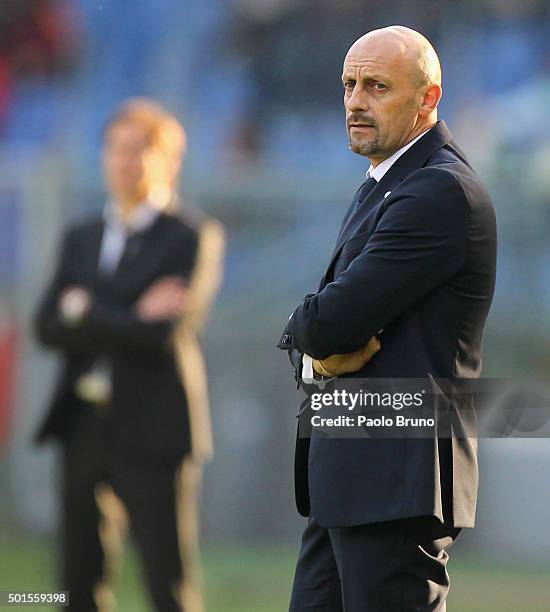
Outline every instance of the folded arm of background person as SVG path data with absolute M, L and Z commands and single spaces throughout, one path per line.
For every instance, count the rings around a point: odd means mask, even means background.
M 112 334 L 116 338 L 133 341 L 135 334 L 143 334 L 140 343 L 145 349 L 153 351 L 164 350 L 174 344 L 178 345 L 190 335 L 197 336 L 202 331 L 221 284 L 223 273 L 223 262 L 225 247 L 225 233 L 222 225 L 213 219 L 209 218 L 202 222 L 200 226 L 193 270 L 187 285 L 183 315 L 173 317 L 167 320 L 153 321 L 140 320 L 135 314 L 108 312 L 100 313 L 97 308 L 90 313 L 94 323 L 100 323 L 105 332 Z M 180 255 L 174 253 L 172 269 L 167 271 L 167 275 L 178 275 L 189 269 L 189 263 L 185 258 L 186 250 Z
M 431 167 L 418 170 L 400 185 L 394 199 L 384 212 L 362 251 L 334 281 L 326 285 L 319 293 L 306 297 L 291 316 L 287 328 L 292 340 L 293 347 L 317 359 L 322 359 L 335 354 L 351 353 L 366 345 L 370 338 L 460 269 L 465 260 L 468 240 L 468 201 L 461 185 L 451 173 L 445 170 Z
M 166 353 L 170 348 L 170 339 L 180 317 L 156 320 L 144 320 L 139 317 L 133 306 L 129 308 L 114 303 L 91 292 L 91 306 L 86 314 L 78 324 L 69 324 L 61 315 L 59 308 L 59 298 L 65 289 L 79 283 L 70 264 L 72 254 L 78 251 L 78 243 L 70 230 L 64 239 L 58 264 L 54 277 L 39 307 L 35 322 L 38 337 L 45 345 L 57 347 L 70 352 L 94 353 L 115 349 L 119 351 L 137 351 L 142 354 L 158 355 Z M 170 263 L 162 269 L 162 276 L 188 276 L 192 264 L 189 260 L 190 254 L 197 251 L 182 241 L 174 243 L 171 254 L 165 258 Z

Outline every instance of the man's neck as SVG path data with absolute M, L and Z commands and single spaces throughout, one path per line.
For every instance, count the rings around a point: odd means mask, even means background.
M 416 144 L 416 142 L 422 138 L 433 126 L 431 126 L 417 135 L 412 139 L 398 149 L 390 156 L 379 162 L 376 166 L 372 164 L 367 173 L 367 176 L 373 178 L 377 181 L 380 181 L 383 177 L 400 157 Z
M 127 224 L 136 210 L 141 205 L 145 202 L 147 198 L 143 196 L 138 197 L 137 195 L 132 197 L 125 196 L 119 197 L 115 196 L 114 199 L 120 217 L 124 224 Z

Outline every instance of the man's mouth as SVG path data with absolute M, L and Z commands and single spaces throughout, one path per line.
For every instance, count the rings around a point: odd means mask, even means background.
M 360 130 L 373 129 L 374 127 L 373 125 L 367 124 L 355 123 L 353 123 L 349 125 L 349 129 L 356 129 Z

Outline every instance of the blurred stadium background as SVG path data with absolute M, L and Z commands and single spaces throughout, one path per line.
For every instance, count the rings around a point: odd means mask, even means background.
M 485 376 L 545 375 L 550 368 L 550 45 L 550 4 L 542 0 L 384 0 L 12 0 L 2 0 L 0 11 L 0 501 L 0 590 L 54 588 L 56 451 L 32 447 L 31 436 L 51 387 L 55 358 L 38 350 L 29 332 L 29 317 L 50 271 L 61 226 L 104 205 L 98 154 L 102 124 L 113 107 L 128 96 L 145 95 L 159 100 L 184 121 L 190 146 L 182 183 L 183 197 L 223 221 L 229 237 L 225 282 L 205 338 L 216 441 L 216 458 L 206 471 L 201 511 L 208 610 L 215 612 L 272 612 L 285 609 L 302 522 L 295 514 L 292 496 L 292 463 L 296 394 L 285 355 L 275 349 L 279 331 L 297 302 L 316 285 L 326 263 L 341 218 L 368 164 L 347 150 L 339 82 L 342 59 L 351 41 L 367 30 L 397 22 L 419 29 L 436 44 L 444 68 L 444 97 L 440 112 L 492 191 L 499 220 L 499 270 L 497 290 L 485 340 Z M 481 449 L 481 483 L 478 529 L 463 535 L 454 552 L 449 608 L 457 612 L 540 612 L 550 610 L 550 446 L 547 440 L 484 440 Z M 119 581 L 121 611 L 147 610 L 138 570 L 131 554 Z

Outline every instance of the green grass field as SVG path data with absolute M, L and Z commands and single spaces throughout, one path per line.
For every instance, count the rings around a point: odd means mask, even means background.
M 296 550 L 290 546 L 204 546 L 203 559 L 208 612 L 286 612 Z M 448 603 L 448 612 L 550 612 L 550 574 L 547 568 L 505 567 L 470 562 L 463 558 L 450 562 L 452 585 Z M 54 573 L 54 549 L 51 540 L 43 538 L 0 536 L 0 590 L 51 590 L 55 588 Z M 138 562 L 134 554 L 130 553 L 126 557 L 116 588 L 120 612 L 146 612 L 150 610 L 143 592 Z M 21 609 L 43 611 L 49 608 L 29 606 Z

